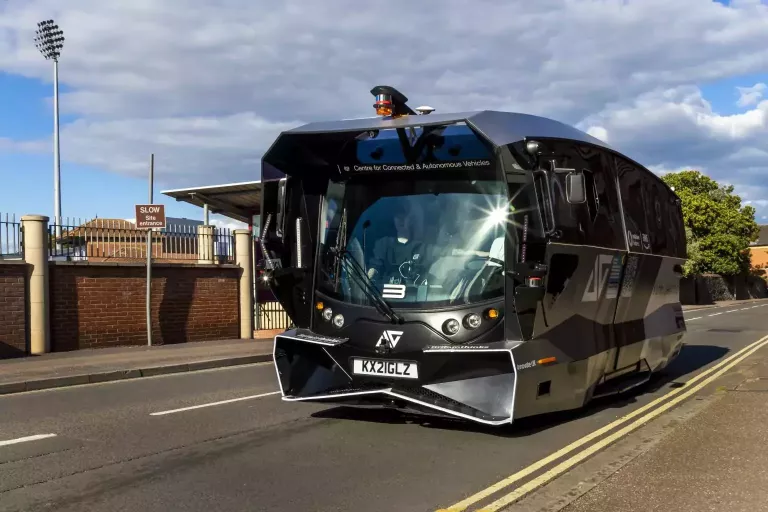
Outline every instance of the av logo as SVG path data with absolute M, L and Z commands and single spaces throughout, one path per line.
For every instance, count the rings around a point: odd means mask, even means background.
M 382 334 L 377 343 L 374 347 L 385 347 L 389 346 L 389 348 L 394 349 L 401 338 L 403 333 L 402 331 L 385 330 Z
M 398 284 L 384 284 L 382 294 L 383 298 L 391 298 L 400 299 L 405 298 L 406 292 L 406 286 Z
M 606 282 L 610 272 L 613 259 L 613 255 L 600 254 L 595 260 L 594 267 L 590 275 L 582 298 L 582 302 L 592 302 L 597 301 L 605 287 Z

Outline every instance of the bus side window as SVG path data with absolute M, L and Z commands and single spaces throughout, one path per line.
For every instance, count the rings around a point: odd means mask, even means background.
M 644 183 L 643 194 L 647 219 L 646 220 L 650 228 L 650 235 L 652 251 L 655 254 L 669 256 L 673 249 L 669 231 L 672 226 L 666 226 L 664 221 L 668 203 L 669 202 L 665 200 L 667 196 L 667 191 L 662 189 L 659 183 L 657 183 L 654 177 L 648 176 L 643 176 Z
M 651 242 L 653 253 L 665 256 L 686 257 L 686 252 L 684 238 L 684 229 L 679 216 L 679 207 L 673 192 L 655 176 L 648 175 L 644 177 L 645 187 L 644 185 L 647 217 L 647 222 L 651 229 Z
M 585 161 L 588 171 L 585 171 L 588 204 L 590 211 L 590 218 L 591 224 L 588 231 L 587 244 L 602 247 L 620 249 L 625 248 L 624 235 L 620 219 L 618 195 L 616 189 L 615 175 L 607 157 L 601 152 L 595 152 L 589 154 Z
M 572 204 L 567 201 L 566 194 L 566 175 L 550 172 L 551 189 L 550 193 L 555 219 L 554 226 L 561 234 L 557 241 L 572 244 L 583 244 L 588 243 L 589 231 L 591 227 L 590 220 L 589 191 L 587 191 L 587 203 Z M 574 168 L 578 163 L 571 160 L 566 152 L 562 151 L 560 160 L 558 164 L 568 168 Z M 587 186 L 589 188 L 589 182 L 587 178 Z
M 616 169 L 619 179 L 622 204 L 625 217 L 629 250 L 635 252 L 651 252 L 651 245 L 650 232 L 653 227 L 647 223 L 650 216 L 646 214 L 646 202 L 644 198 L 644 171 L 622 158 L 615 157 Z

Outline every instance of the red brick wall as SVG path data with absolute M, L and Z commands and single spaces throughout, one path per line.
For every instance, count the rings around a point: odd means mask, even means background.
M 90 264 L 52 262 L 50 282 L 52 351 L 125 345 L 143 345 L 147 344 L 145 303 L 146 289 L 146 267 L 140 264 Z M 240 269 L 234 266 L 215 266 L 154 263 L 152 270 L 152 329 L 153 345 L 233 338 L 239 338 L 239 304 L 238 292 Z
M 758 247 L 750 247 L 751 261 L 751 265 L 754 267 L 764 267 L 768 266 L 768 247 L 764 246 L 760 246 Z
M 7 262 L 0 262 L 0 358 L 26 355 L 26 301 L 27 281 L 29 272 L 28 267 L 25 263 Z

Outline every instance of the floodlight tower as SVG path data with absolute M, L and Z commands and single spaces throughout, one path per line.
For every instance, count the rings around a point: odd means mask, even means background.
M 36 46 L 46 60 L 52 60 L 54 65 L 54 201 L 56 232 L 57 241 L 61 235 L 61 203 L 60 180 L 60 159 L 59 126 L 58 87 L 58 62 L 64 42 L 63 32 L 54 21 L 49 19 L 38 23 L 35 40 Z

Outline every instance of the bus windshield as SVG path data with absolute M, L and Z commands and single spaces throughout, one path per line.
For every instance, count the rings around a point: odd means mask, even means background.
M 344 182 L 330 183 L 323 204 L 318 275 L 318 291 L 332 298 L 355 304 L 373 305 L 361 282 L 363 272 L 388 303 L 395 308 L 427 308 L 466 304 L 501 297 L 504 292 L 504 250 L 507 217 L 510 207 L 505 184 L 491 171 L 444 172 L 438 173 L 401 173 L 355 176 Z M 353 260 L 362 272 L 351 272 L 343 258 L 338 257 L 339 249 L 347 252 L 347 260 Z

